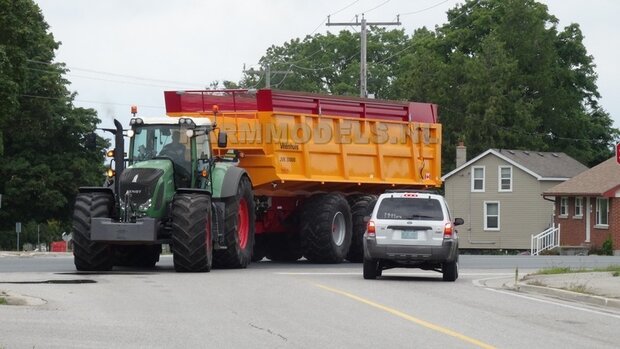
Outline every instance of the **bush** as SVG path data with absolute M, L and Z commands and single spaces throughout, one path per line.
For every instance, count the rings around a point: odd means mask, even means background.
M 609 256 L 613 255 L 613 242 L 610 234 L 605 241 L 603 243 L 601 247 L 601 254 L 605 255 L 609 255 Z

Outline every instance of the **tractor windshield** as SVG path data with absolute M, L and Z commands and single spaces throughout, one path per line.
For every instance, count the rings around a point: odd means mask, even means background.
M 182 133 L 178 125 L 145 125 L 143 126 L 134 128 L 134 134 L 132 141 L 130 160 L 134 162 L 149 160 L 157 156 L 164 156 L 169 158 L 180 165 L 184 163 L 189 164 L 191 159 L 190 154 L 190 143 L 188 137 Z

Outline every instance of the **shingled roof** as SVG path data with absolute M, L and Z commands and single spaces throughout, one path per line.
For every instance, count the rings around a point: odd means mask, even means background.
M 590 169 L 566 181 L 551 188 L 542 194 L 546 196 L 605 196 L 609 197 L 614 196 L 617 189 L 620 188 L 620 166 L 613 157 Z
M 493 149 L 489 149 L 441 178 L 444 180 L 487 155 L 492 154 L 525 171 L 540 180 L 567 180 L 589 169 L 588 167 L 562 152 L 544 152 L 521 150 Z

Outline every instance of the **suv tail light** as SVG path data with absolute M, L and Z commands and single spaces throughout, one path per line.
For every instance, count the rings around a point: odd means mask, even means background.
M 446 223 L 444 227 L 444 233 L 443 237 L 446 238 L 452 238 L 453 234 L 453 228 L 452 223 Z
M 369 220 L 367 226 L 367 230 L 368 236 L 372 236 L 372 237 L 376 236 L 376 228 L 375 223 L 371 220 Z

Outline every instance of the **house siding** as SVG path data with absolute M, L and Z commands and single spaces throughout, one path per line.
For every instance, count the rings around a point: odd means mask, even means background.
M 560 225 L 561 229 L 560 246 L 591 246 L 596 248 L 600 248 L 605 240 L 611 235 L 613 244 L 613 250 L 620 250 L 620 198 L 609 198 L 609 208 L 608 225 L 607 229 L 596 228 L 596 197 L 590 197 L 590 208 L 587 207 L 587 197 L 583 196 L 583 210 L 584 216 L 580 219 L 574 218 L 575 206 L 575 197 L 568 197 L 568 215 L 565 219 L 559 216 L 560 202 L 560 197 L 556 197 L 555 210 L 555 223 Z M 590 218 L 590 241 L 586 241 L 586 213 Z
M 555 181 L 538 181 L 535 177 L 515 166 L 493 155 L 489 154 L 459 171 L 446 179 L 445 184 L 446 198 L 451 210 L 453 217 L 462 217 L 465 221 L 465 225 L 458 227 L 460 248 L 471 249 L 530 249 L 531 234 L 537 234 L 549 227 L 553 221 L 554 203 L 543 199 L 541 193 L 559 183 Z M 484 201 L 496 201 L 500 203 L 500 231 L 484 231 Z M 472 166 L 485 166 L 485 192 L 471 192 L 471 170 Z M 512 166 L 512 192 L 499 192 L 499 166 Z

